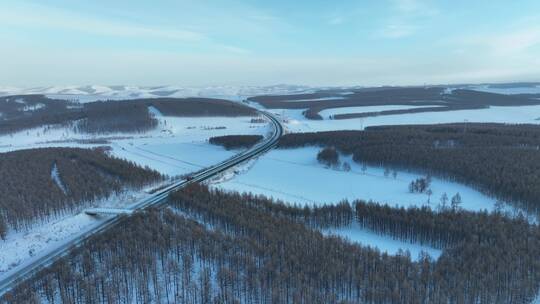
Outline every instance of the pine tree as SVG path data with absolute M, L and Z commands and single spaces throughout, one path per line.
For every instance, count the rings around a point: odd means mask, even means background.
M 460 195 L 459 192 L 452 197 L 451 202 L 451 206 L 452 210 L 457 211 L 459 207 L 462 203 L 462 200 Z

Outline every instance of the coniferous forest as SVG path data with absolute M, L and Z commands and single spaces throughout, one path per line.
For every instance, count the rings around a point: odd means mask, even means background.
M 0 153 L 0 185 L 2 194 L 0 198 L 0 222 L 3 229 L 0 233 L 4 234 L 7 228 L 12 228 L 16 230 L 26 228 L 36 221 L 67 212 L 77 210 L 84 204 L 99 198 L 103 198 L 130 187 L 139 188 L 146 184 L 158 181 L 163 178 L 159 173 L 146 168 L 142 168 L 130 162 L 109 156 L 103 148 L 90 149 L 70 148 L 43 148 Z
M 10 134 L 27 129 L 43 126 L 68 126 L 76 132 L 94 133 L 98 134 L 120 132 L 144 132 L 155 128 L 159 122 L 148 112 L 148 107 L 153 106 L 165 116 L 199 117 L 210 116 L 256 116 L 256 111 L 244 105 L 225 100 L 206 98 L 159 98 L 137 99 L 117 101 L 112 100 L 83 103 L 48 98 L 43 95 L 16 95 L 0 97 L 0 134 Z
M 436 112 L 486 108 L 490 106 L 512 106 L 540 104 L 535 94 L 525 94 L 507 95 L 460 88 L 448 91 L 443 87 L 381 87 L 352 89 L 333 89 L 321 90 L 311 93 L 280 95 L 264 95 L 251 97 L 247 99 L 258 103 L 268 109 L 305 109 L 302 113 L 307 119 L 322 120 L 320 112 L 326 109 L 349 107 L 368 106 L 400 105 L 421 106 L 408 109 L 392 110 L 384 110 L 372 112 L 348 113 L 332 115 L 331 119 L 345 119 L 384 115 L 391 115 L 411 113 Z
M 67 256 L 36 275 L 2 298 L 4 302 L 32 303 L 42 301 L 72 303 L 145 303 L 161 301 L 165 303 L 525 303 L 533 298 L 540 284 L 540 264 L 537 259 L 540 249 L 540 229 L 521 219 L 510 219 L 499 213 L 475 213 L 450 209 L 437 213 L 425 208 L 398 209 L 360 201 L 319 208 L 295 207 L 259 196 L 210 190 L 205 186 L 194 184 L 171 195 L 168 208 L 145 211 L 126 219 L 117 227 L 93 238 Z M 318 231 L 320 227 L 348 225 L 353 220 L 365 227 L 406 240 L 426 242 L 444 250 L 437 261 L 424 254 L 414 262 L 407 253 L 391 256 L 370 248 L 352 244 L 338 237 L 325 236 Z
M 536 295 L 540 287 L 540 227 L 520 216 L 509 216 L 498 209 L 492 213 L 466 211 L 459 208 L 459 197 L 453 197 L 452 202 L 436 210 L 426 207 L 397 208 L 373 202 L 357 201 L 311 207 L 294 205 L 260 196 L 219 191 L 197 183 L 171 194 L 164 208 L 147 210 L 125 218 L 114 228 L 92 237 L 63 258 L 29 278 L 0 299 L 6 303 L 149 303 L 153 302 L 176 303 L 529 303 Z M 427 177 L 411 182 L 413 191 L 423 191 L 433 174 L 465 182 L 490 194 L 512 199 L 514 203 L 536 211 L 535 200 L 527 200 L 528 195 L 534 195 L 540 139 L 540 128 L 526 125 L 468 124 L 389 127 L 370 128 L 365 131 L 350 131 L 290 134 L 280 139 L 280 149 L 316 144 L 323 147 L 317 157 L 321 163 L 331 167 L 339 158 L 339 152 L 352 154 L 355 161 L 394 168 L 426 171 Z M 60 197 L 72 195 L 70 188 L 99 189 L 101 195 L 115 191 L 115 180 L 140 185 L 160 178 L 159 174 L 107 157 L 103 150 L 55 148 L 6 153 L 8 162 L 2 164 L 9 175 L 17 174 L 11 166 L 30 166 L 33 172 L 45 172 L 26 182 L 41 184 L 45 177 Z M 422 244 L 443 251 L 436 260 L 425 253 L 413 258 L 407 251 L 392 255 L 323 232 L 326 228 L 355 227 L 408 242 Z M 2 225 L 22 228 L 31 218 L 74 206 L 68 197 L 59 206 L 47 205 L 31 214 L 19 214 L 14 203 L 8 206 L 11 214 Z M 87 184 L 71 184 L 77 172 L 85 171 L 108 185 L 95 188 L 91 179 Z M 16 161 L 19 152 L 26 159 L 40 159 L 36 163 L 20 164 Z M 226 144 L 244 142 L 243 136 L 223 138 Z M 89 189 L 85 191 L 77 197 L 95 196 Z

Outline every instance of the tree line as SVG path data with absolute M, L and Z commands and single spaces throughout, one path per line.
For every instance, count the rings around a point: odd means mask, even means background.
M 218 136 L 209 138 L 209 143 L 222 146 L 227 150 L 245 148 L 249 148 L 251 147 L 263 139 L 263 136 L 259 135 L 227 135 L 223 136 Z
M 540 283 L 538 256 L 540 237 L 539 228 L 521 219 L 509 219 L 500 214 L 474 213 L 460 210 L 437 213 L 425 208 L 393 208 L 365 202 L 343 203 L 326 209 L 285 205 L 260 196 L 212 190 L 205 186 L 194 184 L 171 195 L 168 209 L 146 211 L 125 219 L 117 227 L 93 238 L 67 256 L 23 283 L 1 299 L 6 302 L 123 303 L 161 302 L 166 303 L 525 303 L 534 297 Z M 302 220 L 312 216 L 330 219 L 342 218 L 345 213 L 365 223 L 365 227 L 407 239 L 413 236 L 439 245 L 444 251 L 436 262 L 425 254 L 413 263 L 407 253 L 392 256 L 371 248 L 352 244 L 339 237 L 324 236 Z M 336 225 L 348 225 L 346 220 Z

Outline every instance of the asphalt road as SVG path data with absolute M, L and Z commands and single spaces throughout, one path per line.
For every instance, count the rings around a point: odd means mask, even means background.
M 272 136 L 257 144 L 248 150 L 234 156 L 221 163 L 202 170 L 194 174 L 187 180 L 181 180 L 158 191 L 150 197 L 131 207 L 133 211 L 143 210 L 146 208 L 159 206 L 166 202 L 167 197 L 171 192 L 179 189 L 189 184 L 204 181 L 237 165 L 247 160 L 258 156 L 268 151 L 274 147 L 283 133 L 283 128 L 278 119 L 269 113 L 260 112 L 269 119 L 274 128 Z M 22 267 L 9 272 L 0 280 L 0 296 L 7 292 L 19 283 L 41 269 L 49 265 L 69 252 L 73 248 L 79 245 L 92 236 L 107 230 L 126 219 L 129 215 L 110 217 L 92 230 L 83 233 L 74 239 L 69 241 Z

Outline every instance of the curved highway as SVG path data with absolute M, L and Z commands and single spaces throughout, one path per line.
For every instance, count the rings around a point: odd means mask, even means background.
M 249 149 L 228 159 L 221 163 L 210 167 L 191 175 L 190 178 L 179 181 L 161 189 L 148 198 L 131 207 L 131 210 L 136 211 L 151 207 L 159 206 L 166 202 L 169 193 L 184 187 L 189 184 L 206 180 L 235 166 L 247 160 L 258 156 L 266 152 L 275 147 L 279 139 L 283 133 L 283 128 L 278 119 L 271 114 L 266 112 L 259 112 L 268 118 L 274 129 L 272 135 Z M 82 233 L 78 236 L 38 258 L 23 266 L 14 268 L 3 275 L 0 280 L 0 296 L 4 294 L 23 280 L 27 278 L 37 271 L 49 265 L 66 254 L 73 248 L 79 245 L 92 236 L 111 228 L 126 218 L 126 216 L 115 216 L 105 220 L 99 225 L 92 230 Z

